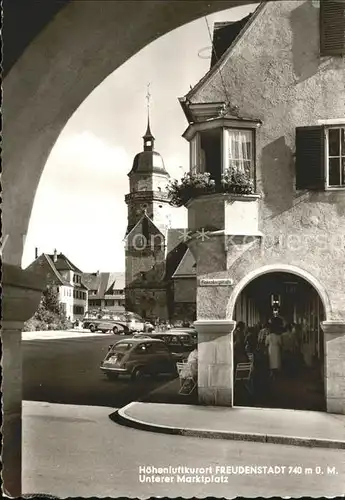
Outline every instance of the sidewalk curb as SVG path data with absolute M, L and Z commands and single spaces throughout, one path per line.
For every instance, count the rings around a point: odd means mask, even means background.
M 333 449 L 345 449 L 345 441 L 341 441 L 303 437 L 293 437 L 281 435 L 275 435 L 244 432 L 220 431 L 214 431 L 206 429 L 188 428 L 176 427 L 145 422 L 133 417 L 127 415 L 125 410 L 130 407 L 133 403 L 131 403 L 109 415 L 111 420 L 121 425 L 141 430 L 159 433 L 202 438 L 257 442 L 264 443 L 279 444 L 308 447 L 315 447 Z

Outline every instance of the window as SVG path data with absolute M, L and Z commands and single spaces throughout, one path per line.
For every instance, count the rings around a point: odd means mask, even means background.
M 326 164 L 328 186 L 333 187 L 345 187 L 345 127 L 333 128 L 327 129 L 327 166 Z
M 254 129 L 219 127 L 197 132 L 190 141 L 190 150 L 191 172 L 209 172 L 216 183 L 220 183 L 222 171 L 235 167 L 247 173 L 252 180 L 255 180 L 254 149 Z
M 222 129 L 218 128 L 200 132 L 200 172 L 208 172 L 211 174 L 211 178 L 215 180 L 217 184 L 220 183 L 220 179 L 222 170 Z
M 321 56 L 328 56 L 345 55 L 345 2 L 342 0 L 321 0 L 320 5 L 320 50 Z
M 163 343 L 159 342 L 160 343 L 153 343 L 151 347 L 151 351 L 149 352 L 160 354 L 168 354 L 169 352 L 169 350 L 167 346 Z
M 312 127 L 298 127 L 296 130 L 296 189 L 321 190 L 327 188 L 338 189 L 345 188 L 345 125 L 334 125 L 330 126 L 320 125 Z
M 136 348 L 135 352 L 139 354 L 144 354 L 152 351 L 152 344 L 148 344 L 144 343 L 146 344 L 141 344 Z
M 248 174 L 252 180 L 254 178 L 253 157 L 253 131 L 244 129 L 225 129 L 225 138 L 224 140 L 227 152 L 227 156 L 225 159 L 225 168 L 229 168 L 234 167 Z
M 73 308 L 73 313 L 76 314 L 84 314 L 84 308 L 83 306 L 79 306 L 75 305 Z

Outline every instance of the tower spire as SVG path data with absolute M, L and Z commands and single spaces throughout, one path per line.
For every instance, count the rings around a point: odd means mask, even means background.
M 144 151 L 153 151 L 154 141 L 155 139 L 150 129 L 150 100 L 151 96 L 150 91 L 150 83 L 148 83 L 147 86 L 146 101 L 147 99 L 147 127 L 144 137 L 143 135 L 144 143 Z

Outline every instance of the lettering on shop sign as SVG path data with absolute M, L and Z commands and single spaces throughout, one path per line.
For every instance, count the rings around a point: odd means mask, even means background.
M 215 279 L 209 278 L 200 278 L 199 283 L 200 286 L 232 286 L 234 281 L 230 278 L 213 278 Z

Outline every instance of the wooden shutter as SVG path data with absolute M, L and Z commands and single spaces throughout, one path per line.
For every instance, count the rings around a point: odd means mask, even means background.
M 325 131 L 323 126 L 314 126 L 312 127 L 300 127 L 296 128 L 296 189 L 320 190 L 325 188 L 325 157 L 324 153 L 325 141 Z
M 338 55 L 345 55 L 345 0 L 321 0 L 320 5 L 320 48 L 321 56 Z

